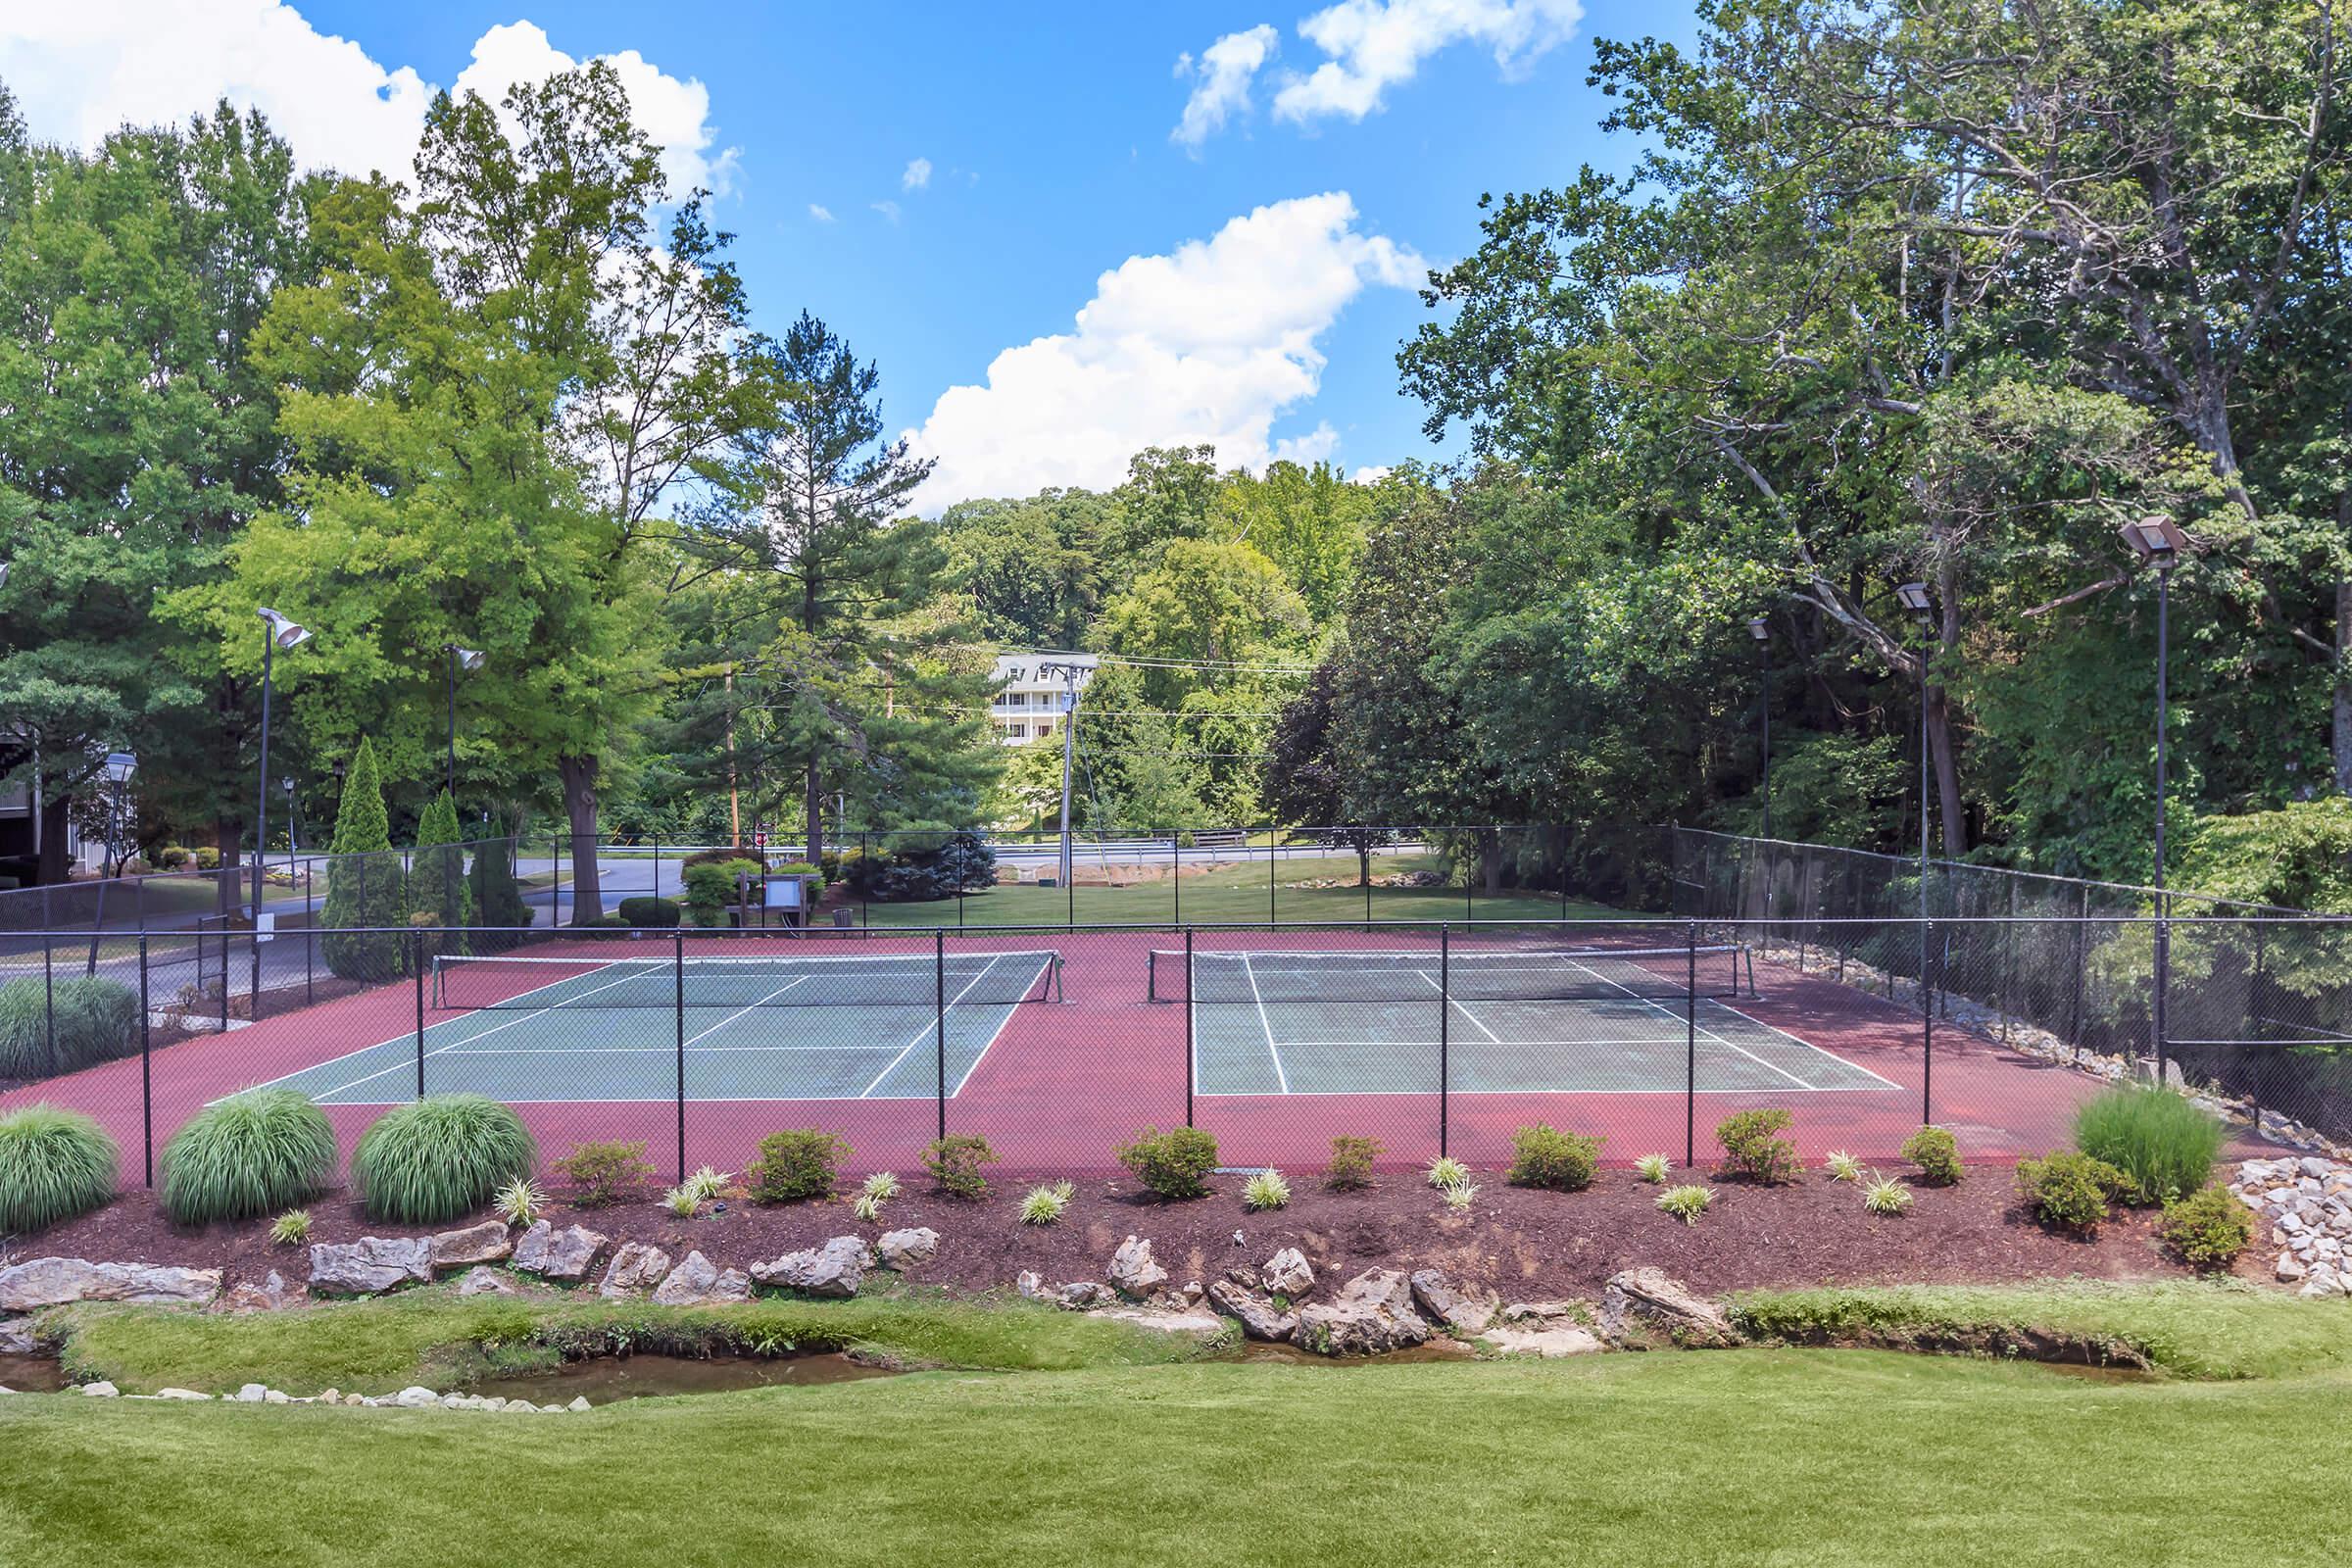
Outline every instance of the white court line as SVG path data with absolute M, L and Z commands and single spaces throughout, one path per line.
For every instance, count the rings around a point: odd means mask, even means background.
M 965 1068 L 948 1098 L 957 1098 L 988 1053 L 1003 1035 L 1018 1012 L 1020 1004 L 1003 1004 L 1003 1011 L 998 1024 L 971 1062 Z M 1042 977 L 1054 977 L 1054 965 L 1059 961 L 1058 951 L 1051 953 L 1040 952 L 1037 956 L 1046 959 L 1039 972 Z M 1003 956 L 1021 956 L 1019 950 Z
M 1439 991 L 1447 1004 L 1460 1012 L 1492 1043 L 1504 1044 L 1460 999 L 1453 997 L 1440 981 L 1425 970 L 1415 971 L 1427 983 Z
M 1818 1087 L 1770 1062 L 1711 1030 L 1697 1027 L 1694 1012 L 1684 1020 L 1687 1030 L 1695 1028 L 1696 1032 L 1734 1051 L 1803 1089 L 1813 1090 Z M 1676 1016 L 1671 1009 L 1593 970 L 1580 962 L 1577 967 L 1584 969 L 1595 978 L 1624 992 L 1629 997 L 1670 1017 Z
M 738 1009 L 722 1019 L 682 1042 L 675 1048 L 680 1051 L 691 1048 L 707 1036 L 744 1016 L 802 983 L 807 977 L 803 976 L 789 981 L 760 999 Z
M 939 1018 L 935 1017 L 933 1023 L 912 1037 L 858 1098 L 868 1098 L 926 1036 L 936 1036 L 940 1028 Z M 942 1014 L 961 1002 L 962 998 L 982 979 L 1002 955 L 991 957 L 940 1010 Z
M 1863 1074 L 1892 1090 L 1902 1087 L 1864 1066 L 1813 1043 L 1791 1032 L 1770 1024 L 1713 998 L 1705 998 L 1701 1001 L 1757 1027 L 1781 1036 L 1803 1049 L 1822 1055 L 1841 1066 Z
M 1265 1039 L 1268 1053 L 1277 1073 L 1278 1092 L 1287 1096 L 1290 1091 L 1284 1066 L 1274 1029 L 1266 1010 L 1266 1004 L 1259 990 L 1256 975 L 1249 955 L 1243 954 L 1243 967 L 1249 980 Z

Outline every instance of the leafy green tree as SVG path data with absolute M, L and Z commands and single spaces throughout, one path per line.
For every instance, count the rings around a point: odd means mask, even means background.
M 419 818 L 409 881 L 409 898 L 416 912 L 431 915 L 431 925 L 452 934 L 441 939 L 443 952 L 466 952 L 465 929 L 473 923 L 474 908 L 472 891 L 466 877 L 464 842 L 451 797 L 445 790 L 434 798 Z
M 975 500 L 949 507 L 939 519 L 951 582 L 970 596 L 980 631 L 1017 646 L 1068 649 L 1081 647 L 1087 623 L 1100 605 L 1104 571 L 1104 537 L 1113 516 L 1113 502 L 1091 491 L 1051 489 L 1021 500 Z
M 328 887 L 321 913 L 321 951 L 329 968 L 340 977 L 374 984 L 399 976 L 406 969 L 406 938 L 399 932 L 408 920 L 408 884 L 399 855 L 392 850 L 379 771 L 372 742 L 363 736 L 345 777 L 330 853 Z
M 1212 508 L 1218 536 L 1246 541 L 1276 564 L 1305 603 L 1310 617 L 1321 626 L 1336 617 L 1348 588 L 1377 501 L 1372 486 L 1349 483 L 1333 466 L 1321 462 L 1308 468 L 1288 461 L 1276 461 L 1258 478 L 1242 471 L 1227 476 Z

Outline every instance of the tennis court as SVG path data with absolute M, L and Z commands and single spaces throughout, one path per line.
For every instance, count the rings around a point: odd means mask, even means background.
M 1181 952 L 1153 954 L 1152 989 L 1154 1000 L 1190 999 L 1195 1092 L 1203 1096 L 1428 1095 L 1439 1078 L 1441 1050 L 1446 1086 L 1454 1095 L 1544 1093 L 1614 1095 L 1765 1092 L 1895 1091 L 1897 1086 L 1877 1073 L 1743 1011 L 1738 1002 L 1754 996 L 1753 960 L 1742 947 L 1642 951 L 1195 952 Z
M 428 1093 L 475 1092 L 511 1103 L 580 1102 L 668 1102 L 683 1094 L 697 1100 L 933 1100 L 943 1079 L 954 1097 L 1022 1005 L 1057 996 L 1059 957 L 1050 950 L 989 953 L 793 956 L 743 957 L 456 956 L 437 960 L 426 996 L 427 1023 L 388 1039 L 274 1080 L 328 1105 L 392 1104 Z

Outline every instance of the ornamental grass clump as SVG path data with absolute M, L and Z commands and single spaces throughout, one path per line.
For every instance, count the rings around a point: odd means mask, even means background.
M 527 1228 L 538 1220 L 549 1200 L 535 1182 L 526 1177 L 517 1177 L 500 1186 L 492 1200 L 493 1211 L 512 1228 Z
M 1449 1156 L 1441 1156 L 1428 1166 L 1425 1173 L 1429 1185 L 1443 1192 L 1462 1186 L 1470 1181 L 1470 1170 L 1462 1162 Z
M 28 1233 L 104 1205 L 115 1195 L 119 1151 L 116 1143 L 86 1116 L 42 1102 L 0 1114 L 0 1235 Z
M 1244 1199 L 1246 1207 L 1252 1210 L 1278 1209 L 1287 1205 L 1292 1196 L 1291 1185 L 1279 1170 L 1269 1167 L 1250 1176 L 1245 1184 Z
M 1871 1213 L 1891 1216 L 1906 1213 L 1914 1201 L 1913 1194 L 1897 1179 L 1870 1173 L 1862 1188 L 1863 1206 Z
M 1714 1195 L 1710 1189 L 1696 1185 L 1680 1185 L 1668 1189 L 1658 1198 L 1656 1205 L 1660 1210 L 1680 1220 L 1688 1226 L 1694 1226 L 1698 1218 L 1710 1205 Z
M 1825 1156 L 1825 1166 L 1833 1181 L 1851 1182 L 1860 1180 L 1865 1173 L 1859 1161 L 1847 1152 L 1832 1152 Z
M 2160 1087 L 2124 1085 L 2106 1090 L 2078 1109 L 2073 1129 L 2075 1146 L 2085 1154 L 2126 1172 L 2131 1182 L 2124 1200 L 2143 1205 L 2166 1202 L 2193 1194 L 2205 1186 L 2228 1139 L 2224 1123 L 2178 1094 Z
M 485 1205 L 504 1184 L 528 1175 L 537 1165 L 537 1150 L 531 1136 L 512 1109 L 481 1095 L 453 1094 L 431 1097 L 389 1110 L 363 1134 L 353 1155 L 353 1174 L 368 1216 L 397 1223 L 435 1224 L 453 1220 Z
M 135 1054 L 140 1047 L 138 992 L 122 981 L 102 976 L 42 977 L 36 974 L 0 984 L 0 1078 L 37 1079 L 54 1076 Z
M 1450 1212 L 1467 1213 L 1481 1189 L 1477 1184 L 1465 1181 L 1442 1189 L 1442 1198 L 1445 1207 Z
M 1019 1213 L 1020 1222 L 1027 1225 L 1040 1226 L 1052 1225 L 1061 1218 L 1074 1195 L 1074 1184 L 1063 1181 L 1052 1185 L 1033 1188 L 1023 1197 Z
M 162 1205 L 173 1224 L 196 1225 L 257 1217 L 301 1204 L 330 1182 L 337 1157 L 334 1134 L 323 1113 L 307 1096 L 287 1089 L 259 1089 L 236 1095 L 200 1109 L 167 1144 L 162 1155 Z
M 283 1247 L 300 1247 L 308 1242 L 312 1227 L 312 1216 L 307 1208 L 294 1208 L 279 1214 L 273 1221 L 270 1230 L 270 1238 L 272 1244 Z
M 1640 1156 L 1635 1165 L 1635 1171 L 1642 1181 L 1651 1184 L 1662 1184 L 1674 1168 L 1667 1154 L 1653 1152 Z

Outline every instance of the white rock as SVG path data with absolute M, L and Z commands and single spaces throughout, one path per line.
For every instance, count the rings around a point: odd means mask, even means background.
M 168 1387 L 157 1391 L 154 1397 L 161 1400 L 170 1400 L 199 1402 L 209 1401 L 212 1396 L 202 1393 L 179 1388 Z
M 1114 1253 L 1107 1270 L 1108 1281 L 1124 1295 L 1139 1299 L 1148 1297 L 1170 1278 L 1169 1272 L 1158 1264 L 1153 1256 L 1151 1241 L 1130 1234 Z
M 577 1396 L 565 1406 L 566 1410 L 573 1413 L 581 1413 L 592 1409 L 589 1401 L 583 1396 Z
M 388 1291 L 402 1284 L 429 1281 L 433 1275 L 429 1238 L 367 1238 L 349 1244 L 315 1244 L 311 1249 L 312 1268 L 310 1284 L 315 1288 L 350 1295 L 372 1295 Z
M 54 1256 L 32 1259 L 0 1270 L 0 1314 L 24 1313 L 80 1300 L 139 1302 L 153 1304 L 205 1304 L 220 1294 L 221 1270 L 194 1269 L 135 1263 L 94 1263 L 86 1260 Z
M 618 1298 L 642 1293 L 662 1281 L 671 1271 L 671 1259 L 665 1251 L 647 1244 L 627 1243 L 615 1250 L 598 1292 L 605 1298 Z
M 749 1274 L 760 1283 L 825 1297 L 846 1298 L 856 1295 L 871 1256 L 863 1240 L 854 1236 L 840 1236 L 828 1241 L 822 1248 L 792 1252 L 765 1263 L 754 1263 Z
M 751 1281 L 744 1272 L 731 1268 L 720 1272 L 700 1250 L 690 1252 L 654 1292 L 653 1298 L 657 1303 L 667 1305 L 689 1305 L 749 1300 L 751 1294 Z
M 91 1397 L 111 1398 L 119 1396 L 120 1391 L 112 1382 L 103 1380 L 78 1386 L 76 1392 Z
M 510 1229 L 504 1221 L 493 1219 L 466 1229 L 437 1233 L 430 1239 L 430 1258 L 433 1269 L 443 1270 L 502 1260 L 512 1255 L 514 1246 Z
M 261 1402 L 268 1392 L 267 1386 L 259 1383 L 249 1383 L 242 1386 L 233 1397 L 237 1402 Z
M 1492 1328 L 1482 1337 L 1485 1343 L 1502 1354 L 1530 1354 L 1544 1358 L 1558 1358 L 1601 1350 L 1604 1347 L 1596 1336 L 1579 1325 L 1560 1323 L 1540 1329 Z
M 890 1231 L 879 1236 L 876 1247 L 881 1266 L 899 1272 L 928 1262 L 935 1255 L 940 1239 L 937 1233 L 928 1227 Z
M 2290 1252 L 2281 1252 L 2275 1265 L 2275 1274 L 2279 1281 L 2288 1282 L 2302 1279 L 2309 1273 L 2303 1263 Z
M 496 1271 L 485 1266 L 476 1266 L 468 1271 L 458 1284 L 457 1293 L 460 1297 L 498 1296 L 514 1296 L 519 1294 L 519 1288 L 513 1282 Z
M 264 1396 L 264 1402 L 271 1404 L 286 1404 L 291 1402 L 290 1396 L 281 1391 L 272 1389 L 266 1392 Z
M 405 1408 L 422 1408 L 437 1404 L 439 1396 L 432 1391 L 419 1386 L 411 1386 L 393 1396 L 392 1403 Z
M 605 1235 L 575 1224 L 558 1233 L 549 1221 L 541 1220 L 529 1228 L 515 1246 L 512 1261 L 515 1269 L 554 1280 L 574 1281 L 582 1280 L 609 1239 Z
M 1303 1253 L 1296 1246 L 1279 1250 L 1265 1263 L 1261 1276 L 1265 1290 L 1270 1293 L 1296 1298 L 1312 1290 L 1315 1282 L 1314 1271 Z

